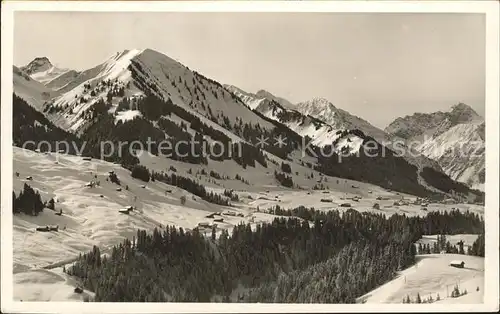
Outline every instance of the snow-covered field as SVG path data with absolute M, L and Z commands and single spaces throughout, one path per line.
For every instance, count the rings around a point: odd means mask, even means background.
M 293 179 L 302 189 L 289 189 L 277 186 L 273 173 L 279 166 L 269 162 L 268 168 L 258 166 L 250 171 L 243 171 L 234 161 L 216 162 L 210 161 L 208 166 L 187 164 L 145 154 L 140 158 L 142 164 L 156 171 L 168 171 L 170 166 L 175 166 L 177 174 L 195 179 L 209 189 L 220 193 L 226 188 L 234 189 L 241 199 L 228 207 L 211 204 L 179 188 L 156 181 L 147 183 L 131 177 L 129 171 L 115 164 L 98 160 L 85 161 L 81 157 L 61 154 L 36 153 L 13 147 L 13 172 L 19 172 L 19 177 L 13 175 L 13 189 L 19 194 L 25 182 L 39 191 L 44 201 L 54 198 L 56 211 L 45 209 L 40 215 L 35 217 L 19 214 L 13 217 L 14 296 L 16 300 L 79 300 L 92 293 L 76 294 L 72 292 L 76 282 L 62 273 L 62 266 L 71 262 L 81 253 L 90 251 L 93 245 L 99 246 L 104 253 L 113 245 L 119 243 L 126 237 L 131 239 L 138 229 L 151 229 L 171 224 L 191 230 L 201 222 L 211 223 L 213 219 L 205 217 L 210 213 L 231 211 L 241 216 L 223 216 L 224 222 L 217 225 L 218 230 L 229 229 L 242 222 L 255 225 L 261 222 L 270 221 L 276 216 L 261 212 L 276 205 L 286 208 L 293 208 L 302 205 L 325 210 L 338 209 L 341 203 L 350 202 L 355 210 L 383 212 L 389 214 L 404 212 L 409 215 L 426 215 L 418 205 L 393 206 L 394 201 L 404 198 L 410 200 L 414 197 L 393 192 L 368 184 L 330 177 L 324 184 L 329 187 L 329 191 L 315 191 L 311 189 L 321 175 L 306 167 L 293 164 Z M 483 207 L 473 205 L 452 205 L 430 204 L 428 210 L 448 210 L 454 207 L 483 214 Z M 220 180 L 196 173 L 203 168 L 209 173 L 211 169 L 231 179 Z M 106 180 L 109 171 L 114 171 L 120 180 L 122 191 L 117 191 L 118 186 Z M 35 232 L 36 226 L 59 225 L 59 232 Z M 119 209 L 134 204 L 138 208 L 129 215 L 119 213 Z M 92 180 L 99 180 L 101 185 L 92 188 L 85 185 Z M 247 180 L 249 185 L 233 178 L 237 172 Z M 379 210 L 371 209 L 375 201 L 381 205 Z M 357 203 L 351 199 L 356 195 L 362 197 Z M 186 196 L 186 203 L 182 206 L 180 196 Z M 330 203 L 320 202 L 325 198 L 332 199 Z M 306 178 L 309 173 L 314 173 L 314 179 Z M 61 208 L 63 212 L 62 216 L 55 215 Z M 380 196 L 387 197 L 382 201 L 375 199 Z M 32 176 L 33 180 L 27 180 L 27 176 Z
M 397 278 L 381 286 L 358 299 L 359 302 L 374 303 L 402 303 L 404 298 L 408 295 L 413 302 L 419 293 L 422 299 L 427 299 L 430 295 L 435 301 L 439 293 L 440 301 L 437 303 L 453 303 L 472 304 L 483 303 L 484 287 L 484 258 L 473 256 L 453 254 L 430 254 L 417 256 L 418 262 L 413 266 L 401 272 Z M 451 298 L 451 293 L 455 285 L 458 285 L 460 291 L 467 290 L 467 294 L 456 298 Z M 449 262 L 457 260 L 466 262 L 464 268 L 457 268 L 449 266 Z

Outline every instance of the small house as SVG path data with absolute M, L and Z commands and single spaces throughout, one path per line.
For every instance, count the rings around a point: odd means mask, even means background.
M 380 209 L 380 205 L 377 203 L 376 202 L 373 206 L 373 209 L 375 209 L 379 210 Z
M 32 176 L 28 176 L 27 178 L 26 176 L 26 180 L 33 180 Z
M 56 226 L 49 226 L 49 231 L 56 231 L 57 233 L 58 229 L 58 225 Z
M 353 188 L 359 188 L 359 186 L 355 185 L 350 186 Z
M 37 226 L 36 231 L 45 232 L 49 232 L 50 230 L 51 229 L 47 226 L 43 226 L 45 227 L 38 227 Z
M 212 213 L 204 217 L 209 218 L 215 218 L 213 217 L 217 214 L 216 213 Z
M 80 287 L 75 287 L 74 291 L 75 293 L 79 293 L 79 294 L 83 293 L 83 289 Z
M 222 218 L 218 218 L 214 219 L 214 222 L 223 222 L 224 219 Z
M 455 261 L 451 261 L 449 265 L 452 267 L 460 268 L 464 268 L 465 262 L 463 261 L 453 260 Z
M 117 210 L 120 212 L 118 213 L 129 214 L 131 210 L 131 206 L 127 207 L 125 207 L 121 209 Z
M 330 199 L 323 199 L 319 200 L 322 202 L 326 202 L 330 203 L 333 201 Z
M 349 203 L 343 203 L 339 206 L 342 207 L 351 207 L 351 204 Z
M 90 161 L 93 159 L 90 157 L 83 157 L 83 160 L 86 161 Z
M 121 191 L 123 190 L 119 187 L 120 188 L 116 188 L 116 191 Z

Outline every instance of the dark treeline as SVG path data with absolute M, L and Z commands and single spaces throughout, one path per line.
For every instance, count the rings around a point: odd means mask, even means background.
M 414 232 L 418 235 L 417 240 L 421 235 L 444 234 L 481 234 L 484 230 L 484 221 L 482 217 L 477 214 L 467 211 L 463 213 L 457 209 L 449 211 L 436 211 L 430 212 L 425 216 L 419 216 L 405 217 Z M 282 216 L 295 216 L 310 221 L 315 221 L 317 220 L 324 221 L 328 220 L 331 215 L 335 216 L 337 211 L 323 211 L 312 208 L 308 208 L 304 206 L 300 206 L 293 209 L 284 209 L 278 205 L 267 210 L 269 213 Z M 364 215 L 369 214 L 364 212 Z M 370 213 L 369 215 L 374 215 Z
M 226 206 L 231 206 L 228 198 L 216 193 L 206 191 L 204 186 L 189 178 L 174 174 L 173 172 L 170 176 L 162 171 L 161 173 L 152 171 L 150 176 L 152 180 L 157 180 L 161 182 L 181 188 L 201 198 L 206 201 L 216 204 Z
M 387 217 L 383 214 L 363 213 L 351 210 L 342 213 L 334 209 L 321 219 L 317 216 L 313 222 L 293 217 L 279 217 L 269 223 L 259 224 L 254 231 L 247 225 L 240 224 L 234 228 L 231 236 L 224 229 L 217 239 L 214 228 L 211 237 L 204 237 L 197 228 L 191 231 L 169 227 L 162 231 L 155 229 L 152 235 L 140 230 L 134 239 L 114 247 L 110 256 L 101 258 L 97 248 L 92 252 L 81 256 L 66 272 L 80 278 L 87 289 L 96 292 L 96 301 L 196 301 L 200 302 L 217 301 L 283 302 L 325 302 L 350 303 L 363 294 L 393 278 L 397 271 L 413 264 L 417 248 L 413 243 L 421 237 L 426 220 L 398 215 Z M 248 288 L 235 300 L 229 297 L 237 286 Z M 447 229 L 450 234 L 463 229 L 463 225 L 450 222 Z M 437 221 L 441 221 L 443 213 L 433 213 Z
M 13 214 L 22 213 L 35 216 L 42 212 L 45 206 L 38 191 L 35 191 L 32 187 L 25 183 L 23 187 L 23 190 L 18 193 L 20 194 L 16 196 L 15 192 L 13 192 L 13 201 L 12 206 L 13 210 Z
M 293 181 L 292 177 L 287 175 L 287 174 L 279 172 L 275 170 L 274 175 L 276 180 L 283 186 L 287 187 L 292 188 L 294 184 Z

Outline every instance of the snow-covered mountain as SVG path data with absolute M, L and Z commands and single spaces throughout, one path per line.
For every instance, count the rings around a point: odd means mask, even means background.
M 41 72 L 46 71 L 53 67 L 52 63 L 50 61 L 47 57 L 37 57 L 25 66 L 21 67 L 21 71 L 22 70 L 29 75 L 32 75 Z
M 385 132 L 407 140 L 416 140 L 421 139 L 426 136 L 431 137 L 441 134 L 458 124 L 474 122 L 481 122 L 485 120 L 480 116 L 469 106 L 460 102 L 459 104 L 452 106 L 448 112 L 439 111 L 432 113 L 416 113 L 410 116 L 401 117 L 396 119 L 385 128 Z
M 53 65 L 47 57 L 38 57 L 33 60 L 27 65 L 20 68 L 23 71 L 29 75 L 30 77 L 43 84 L 46 85 L 56 78 L 70 71 L 70 70 L 66 69 L 62 69 L 57 67 Z M 70 72 L 75 72 L 74 70 Z
M 439 111 L 434 113 L 418 113 L 402 118 L 398 118 L 385 129 L 389 133 L 403 139 L 419 152 L 432 159 L 437 161 L 445 172 L 452 178 L 458 181 L 463 182 L 474 188 L 483 189 L 485 170 L 485 151 L 484 130 L 485 126 L 484 119 L 475 112 L 472 108 L 465 104 L 459 103 L 446 112 Z
M 324 98 L 317 97 L 311 100 L 299 103 L 295 105 L 295 109 L 305 115 L 309 115 L 327 123 L 337 129 L 358 129 L 374 138 L 378 141 L 387 141 L 392 138 L 382 130 L 374 126 L 367 121 L 339 108 L 335 107 L 331 102 Z
M 237 96 L 250 108 L 266 117 L 279 122 L 285 125 L 292 130 L 303 137 L 307 137 L 311 138 L 313 144 L 320 147 L 333 144 L 337 153 L 352 154 L 357 153 L 363 142 L 364 138 L 348 132 L 350 129 L 342 127 L 335 127 L 310 115 L 304 114 L 296 110 L 290 108 L 294 106 L 290 102 L 282 98 L 275 96 L 268 92 L 262 90 L 255 94 L 247 92 L 235 86 L 225 84 L 225 88 Z
M 444 171 L 451 177 L 458 181 L 463 182 L 476 189 L 484 190 L 485 170 L 485 122 L 481 123 L 469 123 L 457 124 L 446 131 L 422 143 L 417 149 L 427 156 L 439 162 Z
M 160 53 L 149 49 L 141 50 L 135 49 L 117 53 L 104 62 L 90 69 L 77 73 L 73 79 L 68 78 L 68 82 L 57 89 L 62 95 L 51 102 L 50 106 L 62 109 L 62 114 L 53 117 L 56 124 L 62 127 L 76 131 L 87 125 L 80 116 L 84 111 L 90 108 L 101 99 L 106 98 L 109 93 L 113 93 L 111 101 L 113 106 L 109 112 L 115 112 L 118 103 L 125 97 L 137 97 L 144 94 L 144 90 L 151 92 L 162 98 L 168 98 L 176 104 L 193 113 L 199 115 L 204 119 L 216 120 L 218 124 L 241 119 L 246 122 L 259 125 L 269 130 L 274 126 L 261 118 L 241 103 L 238 98 L 234 98 L 218 83 L 190 70 L 178 62 Z M 48 83 L 49 87 L 55 81 Z

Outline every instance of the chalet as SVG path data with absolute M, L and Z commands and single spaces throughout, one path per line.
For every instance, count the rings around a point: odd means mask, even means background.
M 225 220 L 222 218 L 218 218 L 214 219 L 214 222 L 222 222 Z
M 35 149 L 35 152 L 40 153 L 40 149 Z
M 79 294 L 83 293 L 83 289 L 80 287 L 75 287 L 74 291 L 75 293 L 79 293 Z
M 55 213 L 55 215 L 57 215 L 61 216 L 62 214 L 62 209 L 60 209 L 60 211 Z
M 49 231 L 56 231 L 57 233 L 58 229 L 58 225 L 56 226 L 49 226 Z
M 63 150 L 59 150 L 58 152 L 59 154 L 63 154 L 66 152 Z
M 355 185 L 350 186 L 353 188 L 359 188 L 359 186 Z
M 47 226 L 43 226 L 45 227 L 36 227 L 36 231 L 45 232 L 49 232 L 50 230 L 51 229 Z
M 333 201 L 330 199 L 323 199 L 319 200 L 322 202 L 326 202 L 330 203 Z
M 465 263 L 466 262 L 462 261 L 455 260 L 450 262 L 449 266 L 459 268 L 464 268 Z
M 427 208 L 425 207 L 420 208 L 424 211 L 427 211 Z
M 28 176 L 27 178 L 26 176 L 26 180 L 33 180 L 32 176 Z
M 216 213 L 212 213 L 204 217 L 209 218 L 215 218 L 213 217 L 217 214 Z
M 131 210 L 132 211 L 133 211 L 133 207 L 132 206 L 129 206 L 125 207 L 121 209 L 119 209 L 119 212 L 125 214 L 129 214 Z
M 198 227 L 203 228 L 209 228 L 212 226 L 207 222 L 200 222 L 199 224 L 198 222 Z
M 351 207 L 351 204 L 349 203 L 343 203 L 339 206 L 342 207 Z
M 121 191 L 123 190 L 119 187 L 120 188 L 116 188 L 116 191 Z
M 146 186 L 144 185 L 142 185 L 141 188 L 146 188 Z
M 329 194 L 331 192 L 327 191 L 323 191 L 322 193 L 325 194 Z

